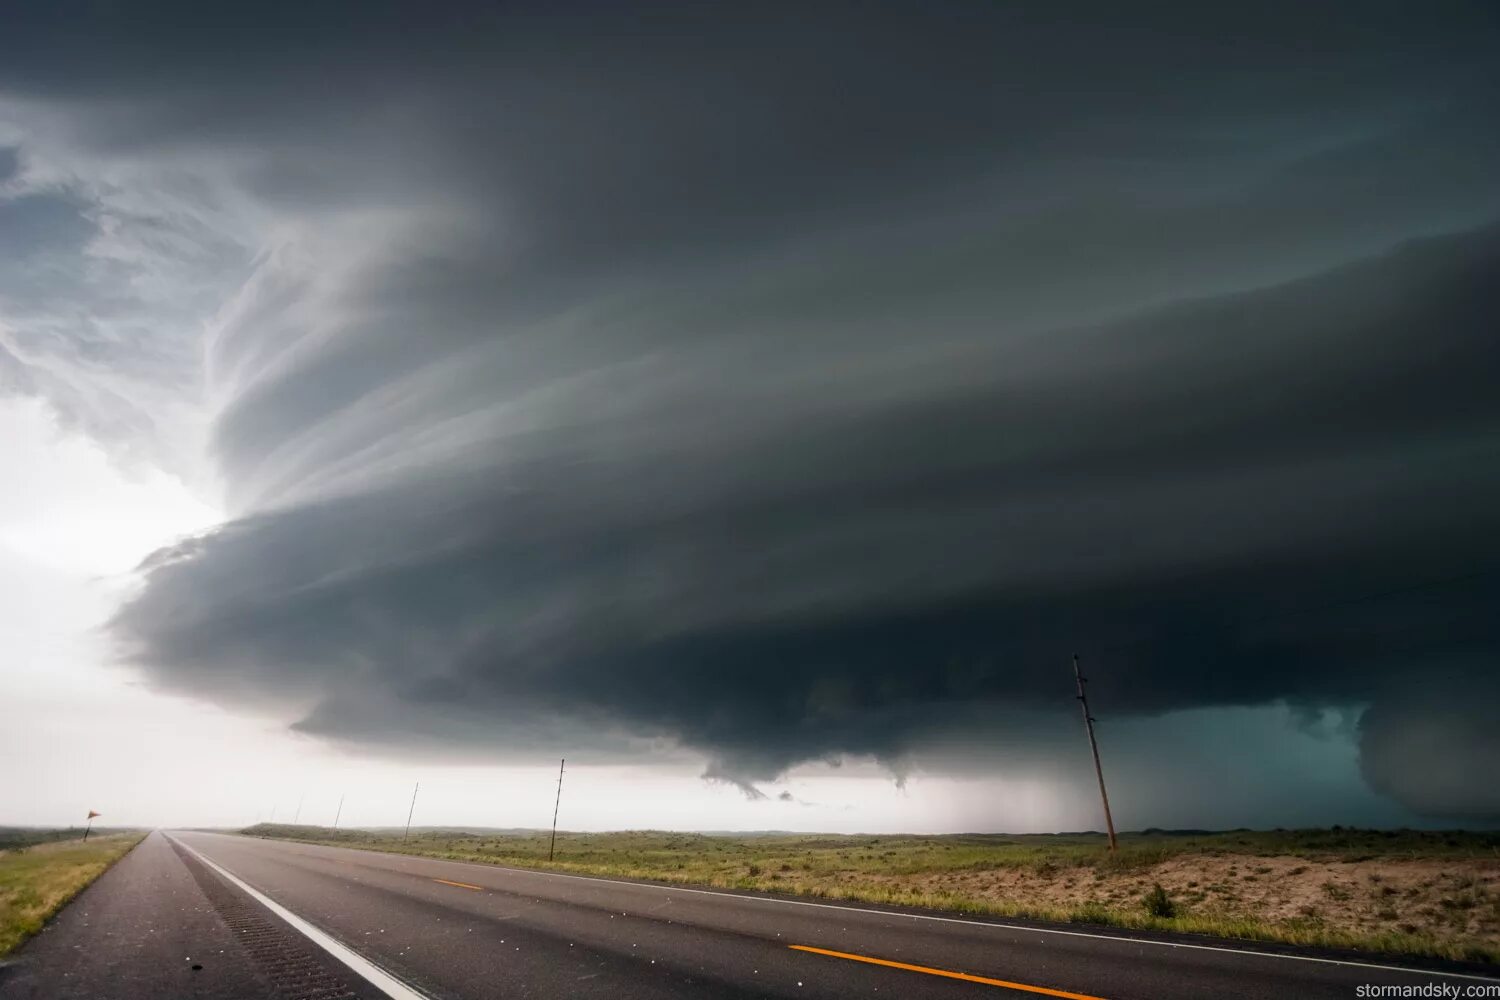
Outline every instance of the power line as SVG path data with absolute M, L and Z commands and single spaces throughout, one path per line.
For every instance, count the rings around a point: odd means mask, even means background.
M 1173 636 L 1222 632 L 1256 625 L 1271 621 L 1383 600 L 1406 594 L 1437 589 L 1482 579 L 1500 577 L 1500 568 L 1489 568 L 1307 605 L 1298 606 L 1264 614 L 1170 630 Z M 1163 637 L 1159 627 L 1137 637 L 1090 648 L 1099 653 L 1114 652 L 1158 641 Z M 1401 647 L 1402 653 L 1466 645 L 1479 639 L 1456 639 L 1450 634 L 1445 634 L 1441 640 L 1430 643 L 1408 643 Z M 1036 635 L 987 645 L 991 655 L 1008 649 L 1019 649 L 1043 645 L 1047 640 Z M 1049 673 L 1053 668 L 1052 663 L 1034 663 L 1037 673 Z
M 1173 629 L 1173 635 L 1220 631 L 1257 625 L 1267 622 L 1383 600 L 1406 594 L 1438 589 L 1472 581 L 1500 576 L 1500 568 L 1489 568 L 1351 596 L 1235 619 L 1228 619 L 1212 623 Z M 1160 638 L 1160 629 L 1154 629 L 1150 633 L 1092 648 L 1100 652 L 1111 652 L 1155 641 Z M 991 651 L 1038 645 L 1045 640 L 1035 637 L 1027 637 L 989 645 Z
M 1496 571 L 1491 569 L 1461 574 L 1319 603 L 1290 608 L 1259 615 L 1180 630 L 1176 633 L 1220 631 L 1257 625 L 1272 621 L 1369 603 L 1407 594 L 1436 589 L 1494 576 Z M 1100 647 L 1100 652 L 1110 652 L 1150 642 L 1158 638 L 1154 633 Z

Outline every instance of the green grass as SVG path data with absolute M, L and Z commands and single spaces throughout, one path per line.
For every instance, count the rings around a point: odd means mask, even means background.
M 144 834 L 131 832 L 91 836 L 86 843 L 81 840 L 54 840 L 0 850 L 0 956 L 7 954 L 39 930 L 51 916 L 140 841 Z
M 0 826 L 0 850 L 51 842 L 81 838 L 83 834 L 83 827 L 61 828 L 13 827 Z M 113 831 L 103 828 L 96 828 L 90 838 Z
M 640 863 L 653 868 L 686 860 L 715 867 L 750 861 L 799 860 L 834 869 L 863 868 L 884 873 L 1051 865 L 1122 869 L 1147 867 L 1184 854 L 1290 856 L 1349 861 L 1376 858 L 1500 859 L 1500 832 L 1377 830 L 1333 829 L 1223 832 L 1149 831 L 1119 835 L 1119 850 L 1112 857 L 1102 833 L 1027 834 L 879 835 L 795 834 L 785 833 L 714 834 L 649 831 L 582 833 L 558 831 L 557 860 L 580 864 Z M 416 828 L 407 846 L 424 854 L 440 843 L 456 850 L 494 854 L 512 860 L 547 860 L 549 833 L 544 830 L 489 830 L 469 828 Z M 380 844 L 382 850 L 400 849 L 400 830 L 340 830 L 306 825 L 260 824 L 241 832 L 251 835 L 308 839 L 353 846 Z
M 1207 904 L 1204 893 L 1151 909 L 1131 885 L 1164 861 L 1242 856 L 1249 875 L 1266 869 L 1253 858 L 1293 857 L 1316 863 L 1419 859 L 1463 863 L 1500 860 L 1500 833 L 1348 830 L 1230 831 L 1150 831 L 1121 835 L 1119 850 L 1112 856 L 1102 835 L 1089 833 L 1045 835 L 852 836 L 769 833 L 722 835 L 649 831 L 598 833 L 558 832 L 556 859 L 549 863 L 547 831 L 418 828 L 404 841 L 399 830 L 334 830 L 318 827 L 263 824 L 243 831 L 247 834 L 503 865 L 932 908 L 979 914 L 1210 934 L 1222 937 L 1500 963 L 1500 947 L 1492 940 L 1443 933 L 1330 926 L 1314 914 L 1279 920 L 1256 919 Z M 984 898 L 938 887 L 953 874 L 1019 869 L 1040 879 L 1081 879 L 1098 889 L 1083 905 L 1058 906 L 1037 900 Z

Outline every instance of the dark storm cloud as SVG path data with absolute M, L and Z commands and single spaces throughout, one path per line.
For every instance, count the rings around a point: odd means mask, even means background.
M 373 739 L 408 709 L 482 713 L 495 727 L 474 743 L 554 747 L 611 720 L 638 734 L 680 740 L 713 754 L 709 776 L 767 780 L 794 763 L 848 751 L 892 762 L 951 727 L 982 731 L 986 703 L 1064 708 L 1068 702 L 1064 653 L 1077 646 L 1101 666 L 1096 691 L 1115 713 L 1293 700 L 1334 705 L 1404 697 L 1406 678 L 1445 663 L 1452 678 L 1431 696 L 1459 716 L 1474 713 L 1467 683 L 1487 675 L 1495 650 L 1495 580 L 1446 581 L 1459 569 L 1495 565 L 1496 506 L 1494 340 L 1484 307 L 1500 247 L 1494 231 L 1415 245 L 1373 262 L 1278 289 L 1156 311 L 1116 325 L 1050 333 L 1044 356 L 1066 362 L 1013 375 L 991 358 L 966 390 L 839 413 L 821 392 L 818 419 L 768 411 L 799 402 L 777 385 L 761 400 L 731 401 L 704 427 L 711 387 L 696 381 L 683 400 L 664 387 L 627 407 L 586 389 L 568 397 L 565 422 L 497 438 L 471 456 L 478 469 L 429 475 L 243 520 L 151 572 L 151 586 L 120 620 L 127 633 L 147 638 L 158 678 L 233 700 L 309 698 L 317 704 L 300 727 L 349 739 Z M 1375 754 L 1365 764 L 1399 792 L 1400 771 Z M 718 389 L 744 392 L 744 372 L 725 371 Z M 1457 773 L 1488 755 L 1450 754 Z M 537 718 L 568 721 L 550 739 Z M 1416 581 L 1434 585 L 1379 598 Z
M 24 193 L 10 198 L 0 191 L 0 325 L 0 393 L 47 397 L 65 422 L 107 441 L 148 433 L 149 417 L 93 374 L 131 370 L 141 364 L 140 353 L 117 343 L 82 318 L 89 312 L 108 313 L 119 304 L 99 295 L 86 302 L 74 299 L 81 283 L 73 265 L 97 230 L 72 198 Z M 0 154 L 0 185 L 7 179 L 5 156 Z
M 1232 705 L 1365 706 L 1362 764 L 1371 785 L 1425 813 L 1496 818 L 1484 775 L 1497 759 L 1471 692 L 1494 673 L 1500 481 L 1492 279 L 1500 260 L 1495 23 L 1486 6 L 1136 10 L 865 6 L 748 14 L 447 14 L 168 10 L 76 32 L 32 22 L 0 57 L 0 94 L 55 111 L 82 156 L 210 163 L 294 239 L 268 249 L 214 325 L 208 360 L 223 405 L 213 439 L 236 517 L 219 531 L 150 560 L 144 590 L 114 623 L 132 656 L 162 687 L 297 713 L 297 728 L 333 739 L 469 754 L 588 748 L 602 757 L 683 745 L 708 757 L 707 775 L 751 787 L 800 762 L 868 754 L 901 773 L 924 754 L 953 768 L 961 746 L 1035 763 L 1070 705 L 1067 654 L 1084 652 L 1111 713 L 1137 715 Z

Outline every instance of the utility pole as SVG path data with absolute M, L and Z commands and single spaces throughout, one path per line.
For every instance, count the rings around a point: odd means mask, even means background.
M 345 793 L 341 793 L 341 795 L 336 813 L 336 816 L 333 825 L 333 829 L 337 829 L 341 815 L 341 811 Z
M 403 843 L 408 837 L 415 803 L 419 787 L 419 781 L 414 786 L 414 790 L 409 811 L 408 820 L 406 826 L 406 830 L 403 837 Z
M 564 772 L 565 758 L 561 758 L 560 762 L 559 773 L 552 826 L 551 843 L 549 850 L 549 863 L 553 860 L 555 853 L 555 844 L 558 813 L 560 806 L 560 797 Z
M 297 806 L 294 813 L 294 818 L 293 825 L 298 825 L 300 818 L 300 812 L 305 796 L 305 792 L 298 796 L 299 797 Z
M 1116 835 L 1112 819 L 1094 728 L 1095 719 L 1090 715 L 1085 689 L 1085 680 L 1081 675 L 1078 656 L 1074 654 L 1072 660 L 1077 686 L 1077 697 L 1081 705 L 1094 762 L 1108 831 L 1109 849 L 1112 853 L 1116 850 Z

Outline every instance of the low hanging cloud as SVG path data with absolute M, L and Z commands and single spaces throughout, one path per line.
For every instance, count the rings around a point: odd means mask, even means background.
M 148 191 L 201 192 L 133 268 L 187 282 L 214 302 L 200 343 L 211 446 L 232 516 L 220 529 L 149 558 L 139 594 L 112 623 L 126 655 L 159 687 L 287 716 L 300 731 L 358 746 L 444 755 L 615 759 L 687 751 L 750 793 L 800 763 L 866 755 L 903 774 L 914 764 L 962 771 L 958 746 L 1020 762 L 1042 757 L 1071 703 L 1068 655 L 1083 653 L 1098 700 L 1117 716 L 1264 705 L 1366 710 L 1357 735 L 1368 783 L 1422 814 L 1500 820 L 1485 777 L 1497 754 L 1481 718 L 1500 642 L 1490 614 L 1500 593 L 1500 402 L 1492 277 L 1500 263 L 1500 143 L 1487 125 L 1497 86 L 1494 27 L 1478 14 L 1398 11 L 1380 25 L 1291 8 L 1167 13 L 825 12 L 748 22 L 703 10 L 632 25 L 608 15 L 431 19 L 297 20 L 307 44 L 284 50 L 274 9 L 250 29 L 194 10 L 134 48 L 82 41 L 73 66 L 0 58 L 27 191 L 118 203 L 120 175 Z M 116 338 L 160 366 L 144 408 L 159 413 L 186 348 Z M 215 297 L 184 259 L 208 230 L 235 281 Z M 34 346 L 24 369 L 78 369 L 63 347 Z M 253 57 L 277 45 L 276 74 Z M 73 162 L 72 176 L 26 165 Z
M 1489 675 L 1497 637 L 1490 621 L 1498 581 L 1453 573 L 1494 561 L 1496 465 L 1483 461 L 1500 406 L 1489 389 L 1494 347 L 1484 309 L 1500 232 L 1414 244 L 1389 256 L 1286 287 L 1148 313 L 1119 325 L 1050 333 L 1045 350 L 1068 362 L 1012 380 L 1006 372 L 958 391 L 804 421 L 786 419 L 799 406 L 835 407 L 822 388 L 805 400 L 779 386 L 720 425 L 697 380 L 684 401 L 658 388 L 633 408 L 584 388 L 568 392 L 563 420 L 517 407 L 524 434 L 499 423 L 492 440 L 466 449 L 471 468 L 433 468 L 242 519 L 152 566 L 147 589 L 116 623 L 167 685 L 236 701 L 307 699 L 302 730 L 359 742 L 408 739 L 403 717 L 476 748 L 557 749 L 611 730 L 683 743 L 711 755 L 710 776 L 751 784 L 802 762 L 850 752 L 894 762 L 949 727 L 983 730 L 986 704 L 1062 710 L 1069 704 L 1065 654 L 1078 647 L 1098 666 L 1097 693 L 1117 713 L 1290 701 L 1338 705 L 1404 698 L 1408 679 L 1444 663 L 1453 677 L 1430 700 L 1472 715 L 1472 683 Z M 1230 351 L 1200 341 L 1204 331 L 1259 331 Z M 720 401 L 747 388 L 741 371 L 725 367 Z M 1442 754 L 1459 773 L 1474 759 L 1453 747 Z M 1365 763 L 1379 775 L 1396 765 L 1374 750 Z

